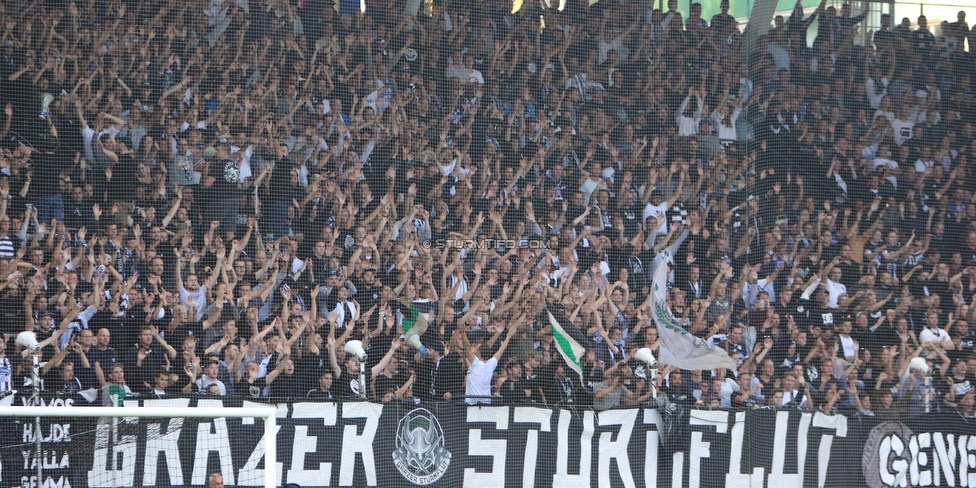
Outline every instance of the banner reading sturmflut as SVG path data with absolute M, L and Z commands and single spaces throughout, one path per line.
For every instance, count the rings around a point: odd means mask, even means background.
M 658 330 L 662 344 L 659 355 L 659 360 L 663 363 L 668 364 L 684 370 L 708 370 L 722 368 L 735 369 L 736 365 L 726 352 L 707 341 L 701 339 L 688 332 L 675 318 L 668 307 L 666 299 L 667 287 L 667 280 L 670 270 L 668 265 L 663 263 L 656 269 L 653 279 L 651 294 L 651 314 Z

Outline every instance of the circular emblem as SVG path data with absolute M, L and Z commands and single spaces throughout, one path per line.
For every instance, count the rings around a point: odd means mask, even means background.
M 808 381 L 812 382 L 816 381 L 819 377 L 819 373 L 816 367 L 812 365 L 808 367 L 807 372 L 806 371 Z
M 411 48 L 407 48 L 404 52 L 403 57 L 408 61 L 413 61 L 417 59 L 418 55 L 417 51 L 415 49 Z
M 538 68 L 535 62 L 529 62 L 527 65 L 527 71 L 532 74 L 536 74 L 538 70 Z
M 226 162 L 224 169 L 224 177 L 226 182 L 236 184 L 238 181 L 240 171 L 239 170 L 234 162 Z
M 448 468 L 451 458 L 451 453 L 445 449 L 445 444 L 443 432 L 435 416 L 428 410 L 421 408 L 417 408 L 405 415 L 399 422 L 396 440 L 396 449 L 392 454 L 395 466 L 404 478 L 416 485 L 429 485 L 441 478 Z
M 188 174 L 193 170 L 192 166 L 189 162 L 186 157 L 178 157 L 176 163 L 177 161 L 177 168 L 184 173 Z
M 888 421 L 879 424 L 871 430 L 865 443 L 862 455 L 862 471 L 867 486 L 871 488 L 880 488 L 890 486 L 900 486 L 907 481 L 907 469 L 911 463 L 912 454 L 909 446 L 913 431 L 902 422 L 894 421 Z

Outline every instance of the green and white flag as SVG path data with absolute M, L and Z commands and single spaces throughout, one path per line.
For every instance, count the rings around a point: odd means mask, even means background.
M 546 311 L 547 315 L 555 341 L 557 349 L 569 367 L 579 375 L 582 384 L 586 383 L 584 377 L 581 362 L 582 358 L 586 351 L 584 346 L 580 344 L 586 340 L 582 333 L 569 319 L 562 311 L 552 309 L 547 306 Z
M 736 362 L 727 353 L 710 342 L 697 337 L 681 326 L 668 307 L 666 299 L 667 289 L 667 281 L 670 270 L 669 263 L 663 263 L 657 267 L 653 278 L 651 294 L 651 313 L 659 334 L 661 345 L 658 359 L 664 364 L 668 364 L 683 370 L 709 370 L 723 368 L 736 370 Z
M 415 334 L 421 337 L 427 329 L 430 317 L 430 313 L 433 303 L 428 300 L 419 300 L 409 304 L 409 312 L 403 316 L 402 323 L 404 336 L 409 336 Z

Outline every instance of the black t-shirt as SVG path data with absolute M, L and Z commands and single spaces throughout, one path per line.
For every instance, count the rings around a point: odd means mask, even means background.
M 103 351 L 94 346 L 89 349 L 86 355 L 93 370 L 97 362 L 107 378 L 114 364 L 119 360 L 116 351 L 111 347 L 109 347 Z
M 835 315 L 836 310 L 821 306 L 813 301 L 801 301 L 801 304 L 804 305 L 806 313 L 802 320 L 798 321 L 798 324 L 807 330 L 814 326 L 824 329 L 833 329 L 835 322 L 839 322 L 839 316 Z
M 381 374 L 375 377 L 373 385 L 377 397 L 382 397 L 387 390 L 391 389 L 396 390 L 403 386 L 408 378 L 402 372 L 397 372 L 392 376 L 388 376 L 384 374 Z
M 774 308 L 776 313 L 780 315 L 782 321 L 784 322 L 788 320 L 788 316 L 793 316 L 794 320 L 798 322 L 803 314 L 801 314 L 797 311 L 798 305 L 797 301 L 791 299 L 788 303 L 778 299 L 777 302 L 770 305 Z
M 367 285 L 364 283 L 360 282 L 361 284 L 357 286 L 357 292 L 356 297 L 360 303 L 361 308 L 364 310 L 368 310 L 373 306 L 377 304 L 380 298 L 382 291 L 382 287 L 374 285 Z
M 252 383 L 244 379 L 239 380 L 234 386 L 234 391 L 238 394 L 246 398 L 260 398 L 263 390 L 267 387 L 266 378 L 262 377 L 257 379 Z
M 882 48 L 889 47 L 893 44 L 896 34 L 889 30 L 879 30 L 874 33 L 874 43 L 879 49 Z
M 642 214 L 642 210 L 635 205 L 631 205 L 620 209 L 620 214 L 623 220 L 625 231 L 625 236 L 629 239 L 637 235 L 640 229 Z
M 881 353 L 880 352 L 882 341 L 882 334 L 878 331 L 871 331 L 869 323 L 869 327 L 863 327 L 854 326 L 851 336 L 858 341 L 858 345 L 862 348 L 870 350 L 872 354 L 876 355 Z M 869 322 L 875 319 L 869 318 Z
M 523 381 L 514 381 L 510 379 L 506 379 L 501 386 L 501 393 L 506 403 L 517 403 L 529 401 L 539 394 L 533 390 L 533 396 L 531 397 L 526 396 L 525 391 L 527 389 L 531 389 L 531 386 L 523 384 Z
M 236 191 L 237 189 L 237 179 L 239 171 L 234 161 L 217 159 L 210 163 L 208 176 L 213 177 L 214 181 L 205 193 L 207 203 L 214 204 L 220 203 L 224 204 L 230 201 L 236 203 L 237 199 Z
M 107 195 L 107 198 L 111 201 L 132 201 L 135 194 L 134 188 L 141 185 L 137 179 L 137 170 L 138 162 L 132 156 L 128 155 L 120 155 L 118 163 L 112 165 L 112 179 L 107 181 L 103 173 L 96 173 L 96 177 L 95 200 L 100 199 L 103 193 Z
M 292 187 L 290 182 L 291 170 L 295 167 L 294 160 L 287 158 L 276 163 L 269 180 L 268 190 L 262 199 L 269 204 L 280 203 L 290 203 L 292 195 L 298 190 Z
M 53 195 L 59 193 L 59 174 L 64 165 L 62 159 L 65 155 L 57 152 L 53 153 L 46 153 L 39 151 L 34 151 L 30 158 L 32 174 L 31 184 L 29 188 L 29 197 L 35 198 Z
M 740 393 L 733 393 L 731 401 L 731 409 L 740 411 L 749 409 L 755 402 L 754 397 L 750 396 L 744 401 L 738 399 Z
M 914 282 L 921 293 L 916 293 L 915 296 L 930 296 L 936 294 L 938 294 L 943 301 L 951 298 L 949 282 L 936 279 L 931 279 L 927 280 L 921 280 Z M 915 292 L 915 288 L 911 291 Z
M 353 374 L 343 370 L 336 385 L 337 390 L 336 394 L 339 398 L 347 400 L 353 400 L 358 399 L 360 394 L 369 391 L 361 389 L 358 372 Z M 367 386 L 371 381 L 371 370 L 367 368 L 365 372 Z
M 335 400 L 336 398 L 331 391 L 322 391 L 319 389 L 315 389 L 307 392 L 306 397 L 311 399 L 322 400 Z
M 40 134 L 49 134 L 45 120 L 39 118 L 41 97 L 41 93 L 32 82 L 32 76 L 25 74 L 13 81 L 8 81 L 8 75 L 4 75 L 0 89 L 0 101 L 5 107 L 6 103 L 12 103 L 14 114 L 9 133 L 3 142 L 4 146 L 13 149 L 21 142 L 17 139 L 29 141 L 34 146 L 42 138 Z M 20 65 L 16 67 L 14 71 L 24 66 Z M 15 54 L 14 58 L 24 59 Z
M 731 32 L 735 25 L 735 18 L 728 14 L 720 14 L 713 15 L 711 22 L 712 31 L 717 35 L 723 35 Z
M 969 331 L 965 335 L 961 337 L 960 341 L 955 350 L 949 352 L 950 357 L 959 358 L 957 359 L 967 358 L 971 356 L 976 348 L 976 335 L 973 331 Z M 950 335 L 954 338 L 958 337 L 961 335 L 954 331 Z
M 297 372 L 290 375 L 283 373 L 277 376 L 271 384 L 271 396 L 276 398 L 299 397 L 308 392 L 304 386 L 302 377 Z
M 774 386 L 776 382 L 777 378 L 775 374 L 770 377 L 769 381 L 764 380 L 761 376 L 757 375 L 755 378 L 759 381 L 762 386 L 760 391 L 763 396 L 767 396 L 771 395 L 774 390 Z
M 153 385 L 154 376 L 163 366 L 165 362 L 164 357 L 166 353 L 165 349 L 155 343 L 150 346 L 145 358 L 141 361 L 141 366 L 137 366 L 140 347 L 135 345 L 125 350 L 122 361 L 125 366 L 125 371 L 127 383 L 132 387 L 134 391 L 145 393 L 145 384 Z
M 86 368 L 83 366 L 80 355 L 74 351 L 67 354 L 66 360 L 74 364 L 74 376 L 78 379 L 85 389 L 98 386 L 94 367 L 89 360 L 90 367 Z M 94 349 L 95 348 L 90 348 L 89 352 Z M 86 358 L 89 356 L 86 353 Z
M 304 390 L 309 390 L 318 388 L 318 380 L 322 373 L 328 371 L 332 371 L 327 354 L 315 354 L 309 353 L 304 355 L 296 364 L 296 373 L 302 380 Z
M 843 262 L 838 263 L 836 267 L 840 268 L 842 273 L 840 282 L 850 289 L 856 286 L 861 277 L 860 266 L 853 261 L 849 263 Z

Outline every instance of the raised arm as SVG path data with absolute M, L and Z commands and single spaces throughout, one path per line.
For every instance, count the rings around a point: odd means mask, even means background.
M 337 361 L 335 347 L 336 349 L 336 339 L 334 333 L 334 322 L 330 317 L 330 325 L 329 323 L 330 332 L 327 339 L 327 347 L 329 355 L 329 361 L 334 375 L 337 379 L 341 375 L 342 371 Z
M 175 359 L 177 355 L 177 351 L 170 345 L 167 342 L 160 334 L 158 330 L 155 326 L 150 326 L 152 332 L 154 337 L 159 344 L 163 347 L 166 352 L 167 356 L 171 359 Z
M 270 384 L 284 371 L 287 362 L 290 358 L 290 353 L 285 353 L 281 358 L 276 367 L 273 371 L 267 373 L 265 380 L 266 384 Z
M 522 321 L 520 320 L 513 323 L 508 332 L 508 333 L 496 352 L 493 357 L 496 361 L 500 361 L 512 338 L 516 336 L 518 332 L 522 325 Z
M 392 359 L 396 352 L 402 344 L 403 340 L 398 337 L 392 341 L 391 347 L 377 365 L 371 368 L 371 373 L 373 377 L 378 376 L 386 367 Z

